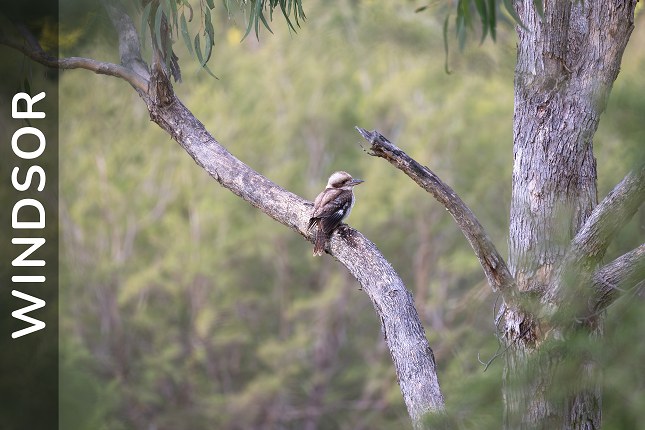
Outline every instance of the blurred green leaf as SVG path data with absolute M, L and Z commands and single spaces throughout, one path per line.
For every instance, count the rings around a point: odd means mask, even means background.
M 148 19 L 150 15 L 151 5 L 152 7 L 152 2 L 151 2 L 146 5 L 146 6 L 143 11 L 142 15 L 141 28 L 141 44 L 143 49 L 145 50 L 145 37 L 148 25 Z
M 181 22 L 181 33 L 191 56 L 194 60 L 195 57 L 193 51 L 192 45 L 184 13 L 182 11 Z
M 157 46 L 160 50 L 162 46 L 161 41 L 161 32 L 160 28 L 163 14 L 163 3 L 160 3 L 157 8 L 156 12 L 154 30 L 155 28 L 155 34 L 157 45 Z
M 543 0 L 534 0 L 534 3 L 536 7 L 538 13 L 543 22 L 544 20 L 544 9 Z
M 529 31 L 528 30 L 521 21 L 521 20 L 515 9 L 513 5 L 516 0 L 504 0 L 504 5 L 506 9 L 511 16 L 520 27 L 527 31 Z

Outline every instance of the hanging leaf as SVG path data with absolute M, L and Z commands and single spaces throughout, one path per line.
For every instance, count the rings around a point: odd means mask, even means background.
M 477 11 L 480 16 L 482 28 L 482 37 L 480 43 L 481 44 L 483 43 L 486 37 L 488 30 L 488 14 L 484 0 L 474 0 Z
M 267 22 L 264 17 L 262 11 L 260 11 L 260 15 L 259 15 L 264 25 L 268 30 L 271 34 L 273 34 L 272 30 L 270 28 L 267 23 Z
M 194 42 L 195 52 L 197 56 L 198 62 L 199 60 L 201 65 L 202 61 L 202 57 L 200 45 L 200 37 L 198 33 L 195 37 Z
M 160 4 L 157 9 L 156 13 L 155 22 L 155 33 L 157 45 L 158 48 L 161 49 L 161 34 L 160 30 L 161 20 L 163 13 L 163 9 L 162 4 Z
M 182 35 L 190 54 L 193 59 L 195 59 L 195 58 L 190 37 L 187 26 L 186 19 L 184 13 L 182 13 L 181 22 L 181 31 Z
M 261 14 L 261 9 L 262 1 L 260 0 L 256 0 L 256 2 L 253 14 L 254 14 L 255 30 L 256 38 L 259 39 L 259 19 L 258 19 Z
M 448 64 L 449 47 L 448 42 L 448 34 L 447 36 L 450 12 L 450 8 L 449 7 L 444 20 L 443 31 L 443 37 L 445 53 L 445 63 L 444 67 L 446 74 L 450 74 L 451 72 L 449 71 Z
M 178 19 L 178 12 L 175 0 L 169 0 L 169 2 L 171 7 L 172 19 L 173 24 L 175 28 L 177 36 L 179 34 Z
M 151 8 L 152 2 L 148 3 L 144 9 L 142 16 L 141 29 L 141 41 L 142 47 L 145 51 L 145 39 L 146 31 L 148 26 L 147 23 Z
M 515 0 L 504 0 L 504 4 L 506 9 L 513 18 L 518 25 L 524 29 L 524 30 L 529 31 L 527 27 L 525 27 L 513 6 L 513 4 Z
M 496 5 L 495 0 L 488 0 L 488 22 L 491 35 L 491 37 L 495 42 L 496 40 Z
M 205 36 L 205 52 L 203 58 L 201 56 L 201 52 L 200 52 L 198 47 L 196 45 L 196 50 L 198 54 L 197 54 L 200 61 L 200 66 L 197 71 L 197 73 L 201 70 L 210 57 L 212 43 L 211 42 L 210 37 L 207 33 Z
M 218 80 L 219 80 L 210 70 L 206 64 L 205 63 L 204 68 L 213 78 L 214 78 Z
M 460 51 L 463 51 L 464 45 L 465 47 L 466 35 L 466 26 L 465 17 L 462 15 L 458 15 L 456 19 L 456 29 L 459 45 Z
M 243 37 L 241 41 L 245 40 L 248 35 L 249 35 L 251 30 L 253 28 L 254 18 L 257 16 L 251 10 L 250 14 L 246 32 Z M 251 0 L 251 7 L 254 11 L 255 9 L 254 5 L 259 5 L 260 0 Z M 245 13 L 245 20 L 246 18 L 246 11 Z
M 457 18 L 458 20 L 460 16 L 464 19 L 464 23 L 467 24 L 472 30 L 472 24 L 470 19 L 469 8 L 469 4 L 470 4 L 469 0 L 460 0 L 458 1 L 457 12 Z
M 542 21 L 544 21 L 544 9 L 543 0 L 534 0 L 534 3 L 536 7 L 537 11 L 537 12 L 541 18 Z

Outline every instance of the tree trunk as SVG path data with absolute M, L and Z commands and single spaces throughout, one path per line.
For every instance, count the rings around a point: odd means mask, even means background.
M 602 315 L 578 322 L 562 313 L 563 279 L 570 279 L 572 273 L 560 278 L 554 274 L 570 248 L 570 243 L 597 204 L 597 181 L 592 139 L 613 84 L 618 74 L 623 52 L 633 28 L 633 14 L 636 2 L 632 0 L 579 1 L 558 0 L 546 3 L 543 22 L 532 0 L 521 0 L 514 5 L 526 29 L 516 25 L 519 42 L 515 77 L 514 148 L 508 265 L 520 291 L 529 299 L 530 305 L 522 311 L 505 308 L 502 335 L 509 348 L 506 353 L 504 375 L 504 428 L 599 429 L 601 424 L 602 387 L 600 383 L 600 370 L 590 353 L 566 348 L 566 343 L 578 334 L 593 341 L 602 335 Z M 598 260 L 578 269 L 577 278 L 588 279 Z M 578 296 L 569 306 L 581 308 L 588 300 Z

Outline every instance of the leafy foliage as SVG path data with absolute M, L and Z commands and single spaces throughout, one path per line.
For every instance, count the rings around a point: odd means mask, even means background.
M 446 7 L 443 30 L 443 35 L 445 50 L 445 70 L 449 74 L 448 63 L 449 46 L 448 42 L 449 20 L 453 8 L 456 9 L 455 29 L 460 51 L 463 51 L 466 43 L 468 30 L 475 31 L 471 17 L 476 12 L 480 19 L 481 35 L 480 44 L 483 43 L 488 35 L 495 41 L 497 36 L 498 8 L 498 2 L 494 0 L 456 0 L 456 5 L 453 6 L 453 0 L 439 0 L 430 4 L 416 8 L 415 12 L 421 12 L 432 8 L 442 3 L 446 3 Z M 514 7 L 515 0 L 500 0 L 508 14 L 517 25 L 526 28 L 523 24 Z M 542 0 L 532 0 L 540 17 L 544 20 L 544 8 Z
M 214 0 L 196 0 L 195 10 L 188 0 L 152 0 L 141 9 L 138 1 L 134 1 L 141 14 L 141 44 L 145 49 L 145 37 L 147 30 L 147 23 L 150 22 L 153 35 L 156 39 L 157 46 L 162 46 L 161 23 L 164 18 L 168 20 L 169 34 L 166 44 L 168 51 L 167 57 L 167 68 L 171 58 L 173 33 L 178 40 L 180 34 L 192 58 L 196 55 L 199 62 L 198 73 L 202 68 L 215 78 L 207 64 L 210 60 L 215 40 L 214 22 L 212 12 L 215 7 Z M 246 28 L 242 41 L 254 30 L 256 38 L 259 38 L 261 23 L 269 31 L 273 33 L 267 21 L 266 13 L 272 22 L 274 10 L 279 9 L 286 21 L 290 31 L 296 32 L 296 26 L 300 28 L 300 22 L 306 19 L 301 0 L 236 0 L 239 11 L 243 17 Z M 230 0 L 222 0 L 224 10 L 229 18 L 235 18 L 234 9 Z M 193 40 L 190 32 L 188 23 L 193 21 L 195 15 L 199 15 L 195 23 L 200 25 Z M 188 11 L 189 17 L 185 19 Z

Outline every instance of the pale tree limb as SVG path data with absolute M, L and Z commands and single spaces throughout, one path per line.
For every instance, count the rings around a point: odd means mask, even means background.
M 596 271 L 592 278 L 593 295 L 589 301 L 589 310 L 595 314 L 600 312 L 608 307 L 626 291 L 631 289 L 645 280 L 645 244 L 619 257 Z
M 141 55 L 139 40 L 139 35 L 133 21 L 119 1 L 111 0 L 102 0 L 103 5 L 112 24 L 117 34 L 119 42 L 119 50 L 121 65 L 131 70 L 148 81 L 150 80 L 150 74 L 147 65 Z
M 78 57 L 60 58 L 52 56 L 45 52 L 37 40 L 24 24 L 17 22 L 15 26 L 29 45 L 28 47 L 9 39 L 0 31 L 0 43 L 8 46 L 21 52 L 33 60 L 50 68 L 63 69 L 86 69 L 96 73 L 120 78 L 131 84 L 135 88 L 148 95 L 149 89 L 150 75 L 147 65 L 142 59 L 140 51 L 138 33 L 130 17 L 119 2 L 112 0 L 103 0 L 104 7 L 118 35 L 121 65 Z
M 572 297 L 581 294 L 594 274 L 596 266 L 604 255 L 609 245 L 619 232 L 631 219 L 638 209 L 645 201 L 645 163 L 628 173 L 623 179 L 594 209 L 585 223 L 572 241 L 570 248 L 562 262 L 556 270 L 543 299 L 545 302 L 560 303 L 572 303 Z
M 376 131 L 369 131 L 356 127 L 358 131 L 371 145 L 372 155 L 384 158 L 394 166 L 406 174 L 444 206 L 453 217 L 470 244 L 482 267 L 489 283 L 494 292 L 500 292 L 507 306 L 519 306 L 519 293 L 514 279 L 504 261 L 490 238 L 471 210 L 467 207 L 457 194 L 428 168 L 418 163 Z
M 204 169 L 225 188 L 242 198 L 275 220 L 297 232 L 312 243 L 315 237 L 307 231 L 313 203 L 285 190 L 247 166 L 222 147 L 208 132 L 203 125 L 177 98 L 163 67 L 163 52 L 153 52 L 153 64 L 149 80 L 126 67 L 84 59 L 58 59 L 3 38 L 0 42 L 14 48 L 40 63 L 54 68 L 85 68 L 124 79 L 133 85 L 147 105 L 152 119 L 186 150 L 196 163 Z M 392 266 L 382 255 L 376 246 L 357 231 L 344 224 L 332 233 L 325 250 L 341 262 L 354 275 L 370 298 L 381 322 L 382 329 L 394 363 L 400 388 L 415 430 L 426 429 L 426 420 L 431 420 L 435 429 L 449 429 L 444 399 L 439 385 L 434 357 L 415 307 L 413 298 Z M 115 31 L 128 31 L 128 25 L 123 26 L 113 19 Z M 129 37 L 119 37 L 120 41 L 132 42 L 133 32 Z M 118 16 L 120 12 L 117 7 L 112 11 Z M 109 7 L 111 0 L 106 0 L 104 4 Z M 139 62 L 135 54 L 134 64 Z M 153 42 L 153 49 L 159 50 Z
M 624 178 L 595 208 L 583 226 L 572 241 L 572 248 L 584 258 L 589 258 L 594 265 L 603 257 L 606 249 L 619 232 L 631 219 L 638 209 L 645 201 L 645 163 L 639 167 L 629 172 Z
M 111 63 L 85 58 L 76 57 L 60 58 L 49 55 L 43 50 L 37 42 L 35 46 L 30 42 L 31 48 L 11 40 L 0 33 L 0 44 L 8 46 L 22 53 L 31 59 L 47 67 L 58 69 L 84 69 L 92 71 L 97 74 L 112 76 L 120 78 L 131 84 L 134 87 L 147 94 L 149 81 L 129 68 Z M 23 34 L 32 34 L 23 26 L 17 23 L 16 27 L 20 29 Z M 30 38 L 25 37 L 29 43 Z

